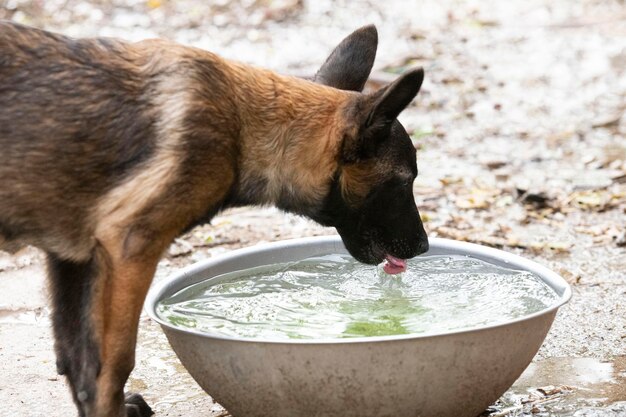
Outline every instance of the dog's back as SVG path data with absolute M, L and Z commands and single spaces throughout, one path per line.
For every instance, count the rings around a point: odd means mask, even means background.
M 249 160 L 241 168 L 238 203 L 271 203 L 258 190 L 261 179 L 274 159 L 273 143 L 265 150 L 264 140 L 293 130 L 301 132 L 292 141 L 294 149 L 311 148 L 310 162 L 317 167 L 321 160 L 312 157 L 322 150 L 312 138 L 328 136 L 326 131 L 333 126 L 338 103 L 350 95 L 321 85 L 226 61 L 208 52 L 157 40 L 132 44 L 110 39 L 74 39 L 7 22 L 0 22 L 0 143 L 0 247 L 6 249 L 13 243 L 27 243 L 76 260 L 87 259 L 93 246 L 94 232 L 104 214 L 99 206 L 127 204 L 125 198 L 106 199 L 132 177 L 125 193 L 129 198 L 150 188 L 144 179 L 149 178 L 158 192 L 146 191 L 135 205 L 137 211 L 157 194 L 167 195 L 166 187 L 182 192 L 181 184 L 201 181 L 201 172 L 197 170 L 178 179 L 178 185 L 168 184 L 171 179 L 164 171 L 175 171 L 189 158 L 196 166 L 221 166 L 223 174 L 233 178 L 237 158 Z M 266 182 L 267 194 L 273 199 L 287 188 Z M 232 179 L 220 182 L 222 188 L 213 194 L 224 196 L 231 193 Z M 189 195 L 166 204 L 195 204 Z M 292 192 L 281 207 L 291 208 Z M 293 167 L 297 179 L 309 178 Z M 316 117 L 300 117 L 304 108 Z M 178 148 L 175 156 L 164 148 Z M 313 175 L 318 183 L 328 177 Z M 238 140 L 241 135 L 249 138 L 245 143 Z M 208 218 L 216 209 L 210 208 Z
M 79 248 L 88 238 L 88 211 L 98 197 L 111 188 L 136 166 L 149 157 L 154 147 L 155 116 L 145 92 L 150 90 L 149 80 L 139 75 L 140 63 L 133 61 L 132 50 L 120 42 L 109 40 L 75 40 L 35 29 L 1 21 L 0 31 L 0 149 L 0 244 L 23 240 L 47 249 L 57 244 L 57 238 L 46 242 L 47 236 L 68 236 Z M 40 230 L 47 230 L 44 237 Z

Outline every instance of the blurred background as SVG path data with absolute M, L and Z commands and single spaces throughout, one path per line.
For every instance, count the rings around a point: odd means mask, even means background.
M 364 24 L 376 23 L 379 33 L 379 51 L 369 87 L 384 85 L 409 67 L 423 66 L 427 74 L 421 93 L 400 118 L 417 147 L 420 175 L 413 189 L 429 235 L 476 242 L 509 250 L 537 260 L 563 275 L 574 287 L 574 300 L 562 310 L 548 339 L 527 374 L 484 416 L 587 416 L 614 417 L 626 415 L 626 117 L 626 4 L 619 0 L 421 0 L 352 1 L 312 0 L 126 0 L 104 1 L 66 0 L 0 0 L 0 17 L 76 37 L 107 36 L 134 41 L 157 36 L 216 52 L 225 57 L 299 76 L 312 75 L 342 37 Z M 42 256 L 31 247 L 13 255 L 0 253 L 0 405 L 0 415 L 49 416 L 74 414 L 63 379 L 56 376 L 49 331 Z M 291 237 L 333 233 L 306 220 L 270 209 L 246 208 L 226 212 L 209 225 L 197 229 L 175 241 L 159 268 L 157 279 L 163 279 L 175 269 L 232 248 Z M 142 318 L 136 371 L 131 375 L 130 388 L 141 392 L 162 416 L 228 416 L 226 412 L 204 395 L 181 367 L 154 323 Z

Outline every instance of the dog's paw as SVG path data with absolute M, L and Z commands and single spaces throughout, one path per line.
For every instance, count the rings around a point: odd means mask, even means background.
M 140 394 L 132 393 L 128 393 L 125 395 L 125 399 L 126 413 L 127 417 L 151 417 L 154 413 L 149 405 L 148 405 Z

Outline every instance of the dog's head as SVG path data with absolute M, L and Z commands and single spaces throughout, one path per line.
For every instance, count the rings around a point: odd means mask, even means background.
M 416 151 L 406 131 L 396 118 L 418 93 L 424 77 L 422 68 L 405 73 L 392 83 L 371 94 L 356 94 L 344 114 L 346 125 L 338 158 L 339 166 L 323 208 L 313 218 L 320 223 L 336 227 L 348 251 L 359 261 L 372 264 L 378 263 L 386 259 L 392 265 L 391 270 L 404 268 L 404 260 L 415 256 L 428 250 L 428 240 L 414 200 L 412 186 L 417 174 Z M 361 92 L 369 76 L 375 58 L 377 46 L 377 33 L 374 26 L 367 26 L 356 31 L 343 40 L 331 54 L 315 76 L 316 82 L 340 89 Z

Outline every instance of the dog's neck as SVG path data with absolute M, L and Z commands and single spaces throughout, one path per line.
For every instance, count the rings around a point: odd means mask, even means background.
M 238 64 L 232 64 L 232 79 L 237 99 L 236 105 L 240 123 L 238 168 L 239 176 L 234 198 L 236 204 L 272 204 L 286 210 L 306 215 L 313 213 L 324 200 L 337 167 L 342 136 L 345 129 L 345 108 L 355 94 L 334 89 L 297 78 L 282 76 L 275 73 Z
M 223 59 L 211 53 L 193 48 L 176 46 L 156 40 L 142 42 L 136 46 L 149 50 L 140 57 L 158 57 L 142 63 L 147 73 L 165 78 L 163 91 L 164 103 L 160 104 L 168 115 L 183 115 L 177 126 L 182 124 L 183 129 L 191 125 L 193 129 L 215 139 L 224 151 L 232 154 L 237 178 L 225 206 L 254 205 L 275 205 L 282 209 L 309 216 L 322 204 L 337 169 L 342 137 L 346 129 L 346 112 L 358 93 L 339 90 L 294 77 L 283 76 L 270 71 Z

